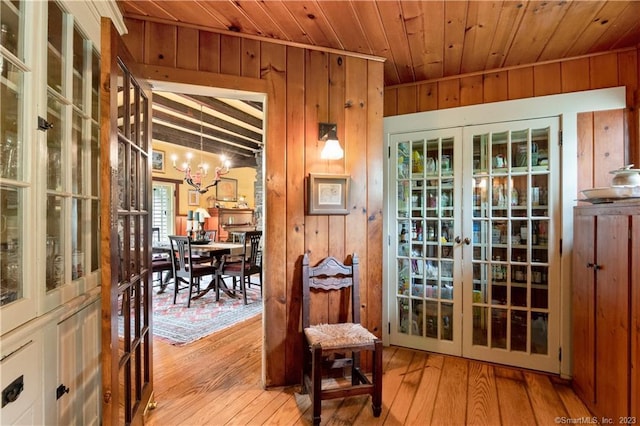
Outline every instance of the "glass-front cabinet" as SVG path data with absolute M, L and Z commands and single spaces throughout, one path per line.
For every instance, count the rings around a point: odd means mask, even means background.
M 558 143 L 558 118 L 549 118 L 415 133 L 390 135 L 392 211 L 395 217 L 390 221 L 392 269 L 389 276 L 396 279 L 389 285 L 391 343 L 422 349 L 547 371 L 559 371 L 557 354 L 559 329 L 559 265 L 557 261 L 558 244 L 551 236 L 556 232 L 559 179 L 554 164 L 559 164 Z
M 99 252 L 98 216 L 99 188 L 99 53 L 73 17 L 56 2 L 35 2 L 11 0 L 0 0 L 0 244 L 0 310 L 3 333 L 34 317 L 50 310 L 98 284 Z

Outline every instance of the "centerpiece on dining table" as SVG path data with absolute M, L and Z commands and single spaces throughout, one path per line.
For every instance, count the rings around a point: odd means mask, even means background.
M 192 244 L 208 244 L 210 241 L 207 237 L 204 225 L 206 218 L 210 217 L 207 211 L 203 208 L 199 208 L 195 211 L 191 210 L 187 210 L 187 216 L 186 229 L 187 235 L 190 239 Z

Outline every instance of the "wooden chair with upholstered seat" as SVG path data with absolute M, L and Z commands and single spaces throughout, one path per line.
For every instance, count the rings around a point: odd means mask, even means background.
M 214 280 L 216 272 L 216 268 L 210 263 L 196 263 L 191 248 L 191 241 L 189 237 L 183 236 L 169 236 L 171 247 L 174 283 L 174 298 L 173 303 L 176 303 L 178 292 L 183 288 L 188 288 L 188 294 L 187 307 L 190 307 L 194 286 L 198 291 L 200 288 L 200 281 L 202 277 L 211 276 Z M 182 288 L 181 284 L 186 284 Z
M 312 402 L 313 424 L 320 425 L 321 413 L 321 404 L 323 400 L 369 394 L 372 399 L 373 416 L 380 417 L 382 404 L 382 341 L 360 324 L 359 279 L 359 262 L 356 254 L 351 255 L 351 265 L 345 265 L 333 257 L 327 257 L 314 267 L 310 267 L 308 254 L 304 253 L 302 265 L 302 297 L 303 357 L 302 392 L 309 393 Z M 330 300 L 341 300 L 342 311 L 327 314 L 327 308 L 321 309 L 331 318 L 326 318 L 314 311 L 316 315 L 312 317 L 312 299 L 320 293 L 340 293 Z M 362 352 L 371 354 L 372 368 L 371 379 L 361 371 L 360 356 Z M 338 380 L 332 375 L 330 380 L 323 380 L 329 371 L 344 371 L 345 367 L 351 372 L 349 380 Z M 317 298 L 326 302 L 328 298 Z M 351 305 L 347 303 L 350 295 Z
M 236 290 L 236 282 L 238 278 L 239 286 L 244 299 L 244 304 L 247 304 L 246 290 L 251 276 L 257 274 L 259 278 L 260 293 L 262 297 L 262 272 L 261 263 L 259 263 L 259 256 L 261 256 L 260 246 L 260 242 L 262 235 L 262 231 L 248 231 L 243 233 L 241 240 L 244 247 L 242 255 L 227 255 L 223 256 L 217 271 L 216 300 L 219 299 L 220 280 L 223 280 L 228 277 L 232 277 L 233 281 L 233 289 Z

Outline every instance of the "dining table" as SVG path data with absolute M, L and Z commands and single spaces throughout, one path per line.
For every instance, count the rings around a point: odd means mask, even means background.
M 210 256 L 212 266 L 217 268 L 223 255 L 231 255 L 242 254 L 245 245 L 238 243 L 224 242 L 191 241 L 191 253 L 195 255 L 204 256 Z M 159 241 L 152 244 L 152 251 L 154 254 L 167 253 L 171 253 L 172 248 L 170 242 Z M 215 289 L 216 277 L 214 276 L 207 287 L 199 291 L 196 295 L 192 297 L 192 301 L 202 297 L 210 291 Z M 226 286 L 224 280 L 220 280 L 221 290 L 231 297 L 236 297 L 233 291 Z M 159 292 L 163 292 L 166 287 L 168 280 L 165 278 Z

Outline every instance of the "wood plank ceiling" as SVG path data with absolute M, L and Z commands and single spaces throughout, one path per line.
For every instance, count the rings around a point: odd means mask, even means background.
M 614 1 L 520 1 L 415 1 L 305 0 L 301 1 L 203 0 L 117 0 L 124 16 L 161 22 L 186 24 L 223 33 L 241 34 L 285 43 L 297 43 L 328 49 L 337 49 L 385 58 L 384 77 L 386 86 L 415 82 L 572 57 L 636 46 L 640 43 L 640 0 Z

